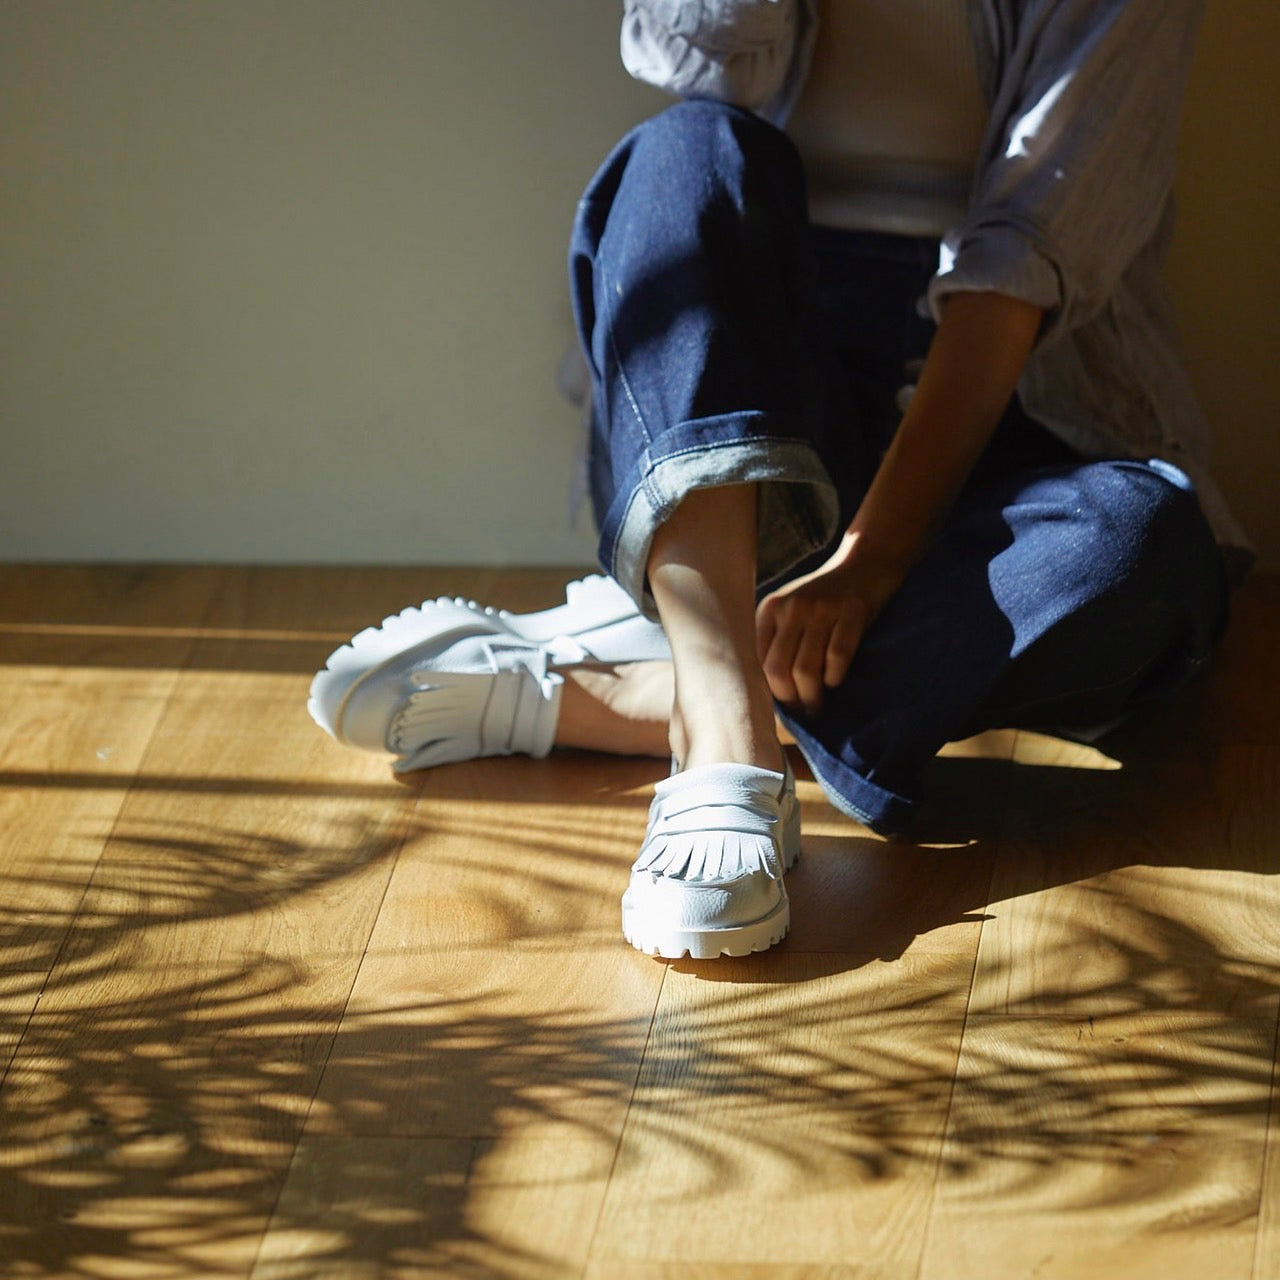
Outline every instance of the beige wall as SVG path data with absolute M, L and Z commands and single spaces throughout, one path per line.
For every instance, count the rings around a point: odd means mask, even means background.
M 1280 273 L 1280 8 L 1277 0 L 1210 0 L 1184 118 L 1178 190 L 1180 227 L 1167 274 L 1179 316 L 1186 359 L 1216 433 L 1215 472 L 1258 547 L 1264 567 L 1280 571 Z
M 613 139 L 659 100 L 628 80 L 616 64 L 617 4 L 601 0 L 0 0 L 0 558 L 376 562 L 565 562 L 590 558 L 586 518 L 570 531 L 565 513 L 577 420 L 553 389 L 554 367 L 571 334 L 563 280 L 565 234 L 579 188 Z M 1280 9 L 1272 0 L 1216 0 L 1211 6 L 1186 129 L 1183 228 L 1172 273 L 1193 372 L 1221 433 L 1221 476 L 1273 567 L 1280 567 L 1280 506 L 1271 499 L 1278 456 L 1277 164 L 1274 140 Z
M 0 557 L 443 562 L 583 562 L 593 554 L 586 513 L 571 532 L 566 508 L 578 418 L 555 391 L 555 363 L 572 337 L 564 268 L 568 228 L 580 189 L 615 137 L 656 102 L 617 69 L 617 17 L 603 0 L 0 0 L 0 417 L 6 445 L 0 471 Z

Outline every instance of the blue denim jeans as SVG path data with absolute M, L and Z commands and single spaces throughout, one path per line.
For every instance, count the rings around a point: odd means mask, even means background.
M 901 415 L 902 398 L 934 329 L 919 303 L 937 260 L 937 242 L 810 227 L 800 158 L 784 133 L 749 113 L 707 101 L 683 102 L 636 128 L 608 157 L 579 205 L 569 260 L 576 320 L 592 378 L 594 415 L 589 471 L 602 565 L 650 612 L 645 568 L 654 532 L 689 491 L 699 487 L 751 482 L 759 485 L 758 574 L 761 592 L 820 562 L 856 511 Z M 943 744 L 995 726 L 1080 732 L 1117 722 L 1143 701 L 1178 686 L 1205 663 L 1226 616 L 1226 586 L 1220 557 L 1188 479 L 1170 464 L 1130 459 L 1082 459 L 1027 416 L 1015 399 L 932 547 L 865 635 L 848 676 L 812 719 L 787 706 L 778 710 L 833 804 L 882 832 L 903 829 L 918 803 L 921 769 Z

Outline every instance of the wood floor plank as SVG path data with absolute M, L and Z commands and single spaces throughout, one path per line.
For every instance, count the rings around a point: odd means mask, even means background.
M 140 947 L 151 957 L 161 948 L 177 962 L 251 953 L 305 957 L 334 952 L 363 953 L 400 843 L 415 828 L 413 794 L 386 781 L 385 766 L 374 757 L 347 753 L 335 769 L 323 737 L 298 709 L 300 691 L 296 677 L 253 673 L 192 672 L 179 681 L 139 769 L 142 782 L 124 802 L 85 903 L 74 952 L 81 964 L 90 949 L 123 948 L 122 961 Z
M 136 670 L 21 668 L 0 678 L 0 697 L 5 701 L 5 727 L 0 752 L 0 969 L 48 968 L 58 956 L 82 896 L 115 825 L 122 804 L 173 686 L 174 678 L 156 678 Z
M 993 792 L 1012 753 L 1015 734 L 994 732 L 945 746 L 930 779 L 930 797 L 919 820 L 904 839 L 886 840 L 831 807 L 798 752 L 792 753 L 802 814 L 802 858 L 787 880 L 792 909 L 792 929 L 784 947 L 795 952 L 842 952 L 894 958 L 907 952 L 944 951 L 973 954 L 986 905 L 996 843 L 990 834 L 998 828 L 987 819 L 974 823 L 983 801 L 994 803 Z
M 613 947 L 620 939 L 620 899 L 643 834 L 653 781 L 664 773 L 662 762 L 568 754 L 554 759 L 498 758 L 439 768 L 411 776 L 406 784 L 418 798 L 417 831 L 405 844 L 369 945 L 372 953 L 406 950 L 435 951 L 500 944 Z
M 36 1009 L 47 975 L 46 971 L 39 970 L 30 972 L 16 971 L 0 972 L 0 1088 L 32 1014 Z
M 309 677 L 333 649 L 364 628 L 380 624 L 384 617 L 438 595 L 487 594 L 498 576 L 494 570 L 398 568 L 285 568 L 260 566 L 232 569 L 205 617 L 201 651 L 195 662 L 213 668 L 233 666 L 244 670 L 249 663 L 279 672 L 290 671 Z
M 865 1259 L 860 1276 L 911 1276 L 919 1259 L 960 1036 L 971 963 L 962 955 L 910 955 L 894 964 L 862 963 L 847 957 L 780 952 L 711 966 L 682 961 L 670 966 L 590 1260 L 595 1274 L 607 1275 L 615 1265 L 844 1265 Z
M 383 762 L 347 752 L 336 765 L 303 707 L 312 657 L 264 618 L 261 574 L 221 572 L 197 622 L 157 641 L 156 670 L 126 670 L 154 699 L 136 751 L 122 762 L 121 786 L 96 866 L 0 1094 L 6 1136 L 0 1201 L 13 1207 L 7 1248 L 34 1267 L 197 1275 L 247 1273 L 280 1187 L 364 951 L 399 842 L 411 826 L 414 795 L 387 782 Z M 55 789 L 57 822 L 75 822 L 90 785 L 79 781 Z M 118 675 L 100 654 L 92 679 Z M 303 576 L 292 604 L 313 588 Z M 49 750 L 65 764 L 75 752 Z
M 662 966 L 616 943 L 594 948 L 577 943 L 568 948 L 472 947 L 432 952 L 369 953 L 364 962 L 308 1121 L 309 1136 L 616 1139 L 621 1130 L 664 974 Z
M 793 926 L 784 947 L 791 952 L 824 952 L 870 954 L 887 960 L 911 952 L 953 952 L 971 956 L 977 944 L 995 855 L 991 847 L 941 847 L 884 839 L 833 810 L 814 783 L 802 779 L 797 783 L 802 809 L 802 857 L 787 879 Z
M 185 575 L 174 571 L 77 570 L 61 568 L 20 569 L 0 566 L 0 699 L 5 707 L 0 733 L 0 970 L 51 966 L 62 946 L 76 909 L 139 768 L 145 750 L 193 646 L 198 625 L 222 579 L 222 570 Z
M 1015 761 L 1038 776 L 1026 782 L 1012 841 L 996 863 L 989 920 L 983 930 L 945 1157 L 958 1176 L 941 1181 L 922 1280 L 969 1276 L 1247 1276 L 1251 1274 L 1262 1174 L 1261 1144 L 1274 1057 L 1274 1019 L 1280 1003 L 1280 951 L 1273 925 L 1280 902 L 1280 759 L 1272 746 L 1217 743 L 1209 754 L 1128 756 L 1116 770 L 1091 749 L 1029 737 L 1020 740 Z
M 221 567 L 0 565 L 0 663 L 51 666 L 103 666 L 156 671 L 184 667 L 192 638 L 198 634 L 205 614 L 227 572 Z
M 354 956 L 320 964 L 307 973 L 283 961 L 259 960 L 228 967 L 205 964 L 108 967 L 77 981 L 56 974 L 24 1036 L 0 1094 L 0 1198 L 5 1258 L 34 1274 L 198 1276 L 247 1273 L 282 1183 L 359 962 Z
M 305 1138 L 299 1148 L 253 1275 L 253 1280 L 310 1280 L 323 1277 L 421 1277 L 498 1276 L 515 1280 L 555 1280 L 580 1273 L 613 1160 L 613 1141 L 518 1139 L 502 1141 L 385 1138 Z
M 1212 772 L 1203 776 L 1174 764 L 1150 763 L 1087 778 L 1064 766 L 1060 746 L 1041 781 L 1038 803 L 1024 809 L 1020 827 L 996 864 L 990 912 L 993 918 L 983 927 L 971 1009 L 978 1013 L 1088 1016 L 1124 1009 L 1222 1008 L 1246 1012 L 1258 997 L 1269 998 L 1280 965 L 1280 943 L 1273 922 L 1280 911 L 1280 751 L 1268 746 L 1222 746 Z
M 588 1264 L 583 1280 L 871 1280 L 884 1274 L 874 1261 L 864 1264 L 792 1264 L 773 1262 L 758 1264 L 735 1262 L 680 1262 L 676 1263 L 630 1262 L 607 1258 L 604 1262 Z
M 189 669 L 180 673 L 152 734 L 85 901 L 67 963 L 76 975 L 97 962 L 141 966 L 230 961 L 250 954 L 292 959 L 301 964 L 321 954 L 363 954 L 398 850 L 414 823 L 415 795 L 389 779 L 385 760 L 369 753 L 329 751 L 333 745 L 305 714 L 307 674 L 296 671 L 296 656 L 274 639 L 252 638 L 275 622 L 268 614 L 288 592 L 262 589 L 262 573 L 230 570 L 209 616 L 211 634 L 195 642 Z M 301 611 L 315 582 L 299 576 L 291 607 Z
M 966 1028 L 928 1244 L 919 1280 L 1016 1280 L 1032 1275 L 1057 1280 L 1093 1275 L 1192 1280 L 1211 1275 L 1217 1280 L 1243 1280 L 1251 1275 L 1262 1165 L 1265 1106 L 1271 1080 L 1271 1025 L 1199 1013 L 1154 1015 L 1138 1011 L 1094 1019 L 971 1017 Z

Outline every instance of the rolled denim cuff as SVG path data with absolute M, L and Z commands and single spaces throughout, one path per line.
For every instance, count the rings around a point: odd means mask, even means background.
M 785 576 L 788 571 L 833 540 L 840 524 L 838 494 L 817 452 L 806 440 L 758 438 L 697 445 L 647 461 L 641 482 L 635 486 L 615 532 L 601 548 L 601 561 L 650 619 L 658 617 L 645 573 L 655 533 L 686 495 L 696 489 L 746 483 L 759 484 L 757 563 L 757 585 L 767 587 Z

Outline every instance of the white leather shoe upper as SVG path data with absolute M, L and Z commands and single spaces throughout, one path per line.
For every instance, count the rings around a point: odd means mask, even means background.
M 646 836 L 622 903 L 624 935 L 640 950 L 669 958 L 739 955 L 766 948 L 783 938 L 789 926 L 789 903 L 782 877 L 799 853 L 799 812 L 792 775 L 733 764 L 719 764 L 681 772 L 657 784 Z
M 550 667 L 590 662 L 615 663 L 670 657 L 662 627 L 642 617 L 631 600 L 612 579 L 595 576 L 568 585 L 564 606 L 522 616 L 443 596 L 388 618 L 378 627 L 367 629 L 333 652 L 312 683 L 308 708 L 318 724 L 340 742 L 370 750 L 388 750 L 400 757 L 396 769 L 407 770 L 482 756 L 520 752 L 544 756 L 553 745 L 563 681 Z

